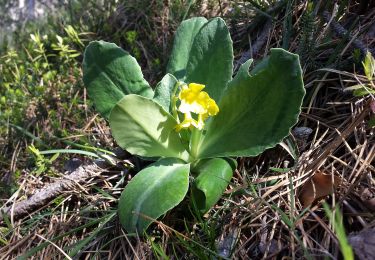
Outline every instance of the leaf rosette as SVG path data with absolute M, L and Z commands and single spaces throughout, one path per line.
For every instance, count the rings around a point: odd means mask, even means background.
M 114 138 L 121 147 L 138 156 L 158 159 L 155 163 L 139 172 L 125 188 L 119 203 L 119 214 L 121 223 L 128 232 L 143 232 L 154 219 L 159 217 L 181 202 L 187 193 L 189 186 L 189 171 L 196 179 L 191 184 L 192 196 L 200 212 L 206 212 L 217 202 L 228 185 L 236 167 L 230 157 L 258 155 L 266 149 L 273 147 L 289 134 L 290 129 L 297 121 L 305 91 L 298 56 L 281 49 L 272 49 L 270 55 L 250 70 L 252 59 L 243 64 L 233 79 L 233 51 L 232 42 L 227 26 L 221 18 L 215 18 L 208 21 L 204 18 L 200 17 L 183 21 L 177 30 L 167 69 L 167 74 L 157 85 L 154 92 L 143 77 L 140 67 L 134 58 L 114 44 L 101 41 L 90 43 L 85 52 L 84 61 L 84 80 L 90 96 L 99 112 L 109 121 Z

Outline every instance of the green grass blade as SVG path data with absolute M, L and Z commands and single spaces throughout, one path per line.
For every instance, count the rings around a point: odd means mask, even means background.
M 354 260 L 354 256 L 352 247 L 349 243 L 346 235 L 344 226 L 342 222 L 342 216 L 340 212 L 340 210 L 337 205 L 335 212 L 335 216 L 332 211 L 327 204 L 328 203 L 324 203 L 323 206 L 326 213 L 332 223 L 334 230 L 335 233 L 339 241 L 340 248 L 344 258 L 344 260 Z
M 75 149 L 51 149 L 53 150 L 40 151 L 40 154 L 48 154 L 65 153 L 80 154 L 94 157 L 99 158 L 99 156 L 95 153 L 81 150 Z

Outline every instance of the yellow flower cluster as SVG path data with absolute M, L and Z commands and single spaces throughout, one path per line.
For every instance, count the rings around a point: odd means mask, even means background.
M 181 123 L 176 126 L 176 131 L 181 131 L 181 129 L 186 128 L 194 127 L 200 130 L 204 127 L 204 121 L 210 116 L 216 115 L 220 111 L 216 103 L 213 99 L 209 97 L 208 92 L 202 91 L 205 85 L 194 83 L 190 83 L 189 86 L 185 85 L 184 84 L 179 94 L 179 98 L 181 103 L 178 110 L 184 114 L 184 119 Z M 191 113 L 194 113 L 198 115 L 198 119 L 197 120 L 192 117 Z

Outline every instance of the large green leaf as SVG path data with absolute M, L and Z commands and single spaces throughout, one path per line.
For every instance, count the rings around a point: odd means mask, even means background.
M 150 157 L 175 157 L 187 160 L 189 155 L 181 141 L 179 135 L 174 129 L 177 123 L 175 119 L 158 104 L 152 100 L 138 95 L 131 94 L 126 96 L 118 102 L 111 112 L 109 120 L 113 136 L 119 145 L 131 153 L 141 156 Z
M 83 79 L 88 91 L 89 96 L 102 116 L 108 118 L 111 110 L 120 99 L 127 94 L 136 94 L 148 97 L 153 97 L 153 92 L 148 83 L 143 77 L 142 71 L 135 58 L 115 44 L 102 41 L 92 41 L 87 47 L 84 54 L 83 67 Z
M 167 72 L 173 74 L 176 78 L 180 79 L 184 79 L 186 72 L 186 68 L 189 58 L 192 46 L 196 35 L 204 24 L 207 23 L 207 19 L 203 17 L 195 17 L 190 19 L 183 21 L 178 28 L 175 35 L 174 42 L 172 50 L 167 68 Z
M 269 58 L 254 69 L 255 73 L 247 74 L 241 69 L 239 75 L 230 83 L 219 104 L 220 112 L 207 123 L 205 135 L 201 138 L 198 149 L 198 158 L 241 156 L 254 156 L 269 148 L 274 146 L 287 136 L 291 128 L 297 121 L 303 97 L 305 92 L 302 79 L 302 73 L 298 56 L 281 49 L 273 49 Z M 248 67 L 249 63 L 242 65 Z
M 167 158 L 159 161 L 139 172 L 126 186 L 121 196 L 119 203 L 119 213 L 120 221 L 124 228 L 129 232 L 143 232 L 152 223 L 152 219 L 156 219 L 180 203 L 187 193 L 189 185 L 189 172 L 190 168 L 189 164 L 185 164 L 176 159 Z
M 224 21 L 220 18 L 214 18 L 205 24 L 196 35 L 191 49 L 188 62 L 186 66 L 186 82 L 189 83 L 193 82 L 206 85 L 205 89 L 214 100 L 219 101 L 222 94 L 232 77 L 233 69 L 233 54 L 232 41 L 227 27 Z
M 169 111 L 171 114 L 172 110 L 171 104 L 172 100 L 171 99 L 172 95 L 175 96 L 176 86 L 178 82 L 178 81 L 173 75 L 168 73 L 163 78 L 157 85 L 155 89 L 155 91 L 153 99 L 165 109 L 163 110 Z
M 253 63 L 253 59 L 250 59 L 241 65 L 237 72 L 236 76 L 231 80 L 230 85 L 237 85 L 241 84 L 241 82 L 249 76 L 249 69 L 252 63 Z M 257 68 L 259 65 L 258 63 L 258 65 Z M 254 71 L 253 72 L 254 74 Z
M 193 169 L 194 173 L 199 175 L 195 180 L 194 185 L 192 190 L 194 199 L 199 210 L 203 213 L 207 212 L 213 205 L 215 205 L 222 195 L 229 183 L 233 175 L 233 171 L 235 170 L 236 166 L 236 162 L 230 159 L 218 158 L 204 160 L 199 163 L 197 167 Z

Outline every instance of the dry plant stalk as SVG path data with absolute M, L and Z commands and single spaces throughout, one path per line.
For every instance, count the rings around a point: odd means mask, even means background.
M 38 209 L 44 206 L 49 202 L 55 198 L 60 195 L 65 191 L 69 191 L 74 187 L 81 184 L 89 178 L 94 177 L 105 170 L 100 168 L 94 163 L 91 164 L 80 166 L 74 171 L 68 175 L 63 177 L 43 188 L 38 191 L 28 199 L 18 202 L 14 202 L 12 206 L 0 208 L 0 221 L 4 218 L 4 214 L 9 215 L 13 221 L 13 219 L 17 219 L 30 213 L 34 210 Z

